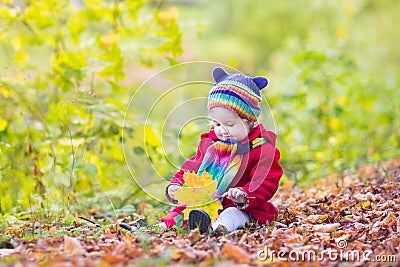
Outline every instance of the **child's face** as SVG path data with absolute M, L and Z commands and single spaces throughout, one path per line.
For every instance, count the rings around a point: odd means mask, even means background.
M 249 122 L 240 118 L 236 113 L 228 109 L 220 107 L 215 107 L 210 110 L 209 114 L 213 122 L 214 127 L 214 131 L 217 137 L 222 140 L 234 139 L 241 142 L 247 139 L 249 134 L 250 130 Z

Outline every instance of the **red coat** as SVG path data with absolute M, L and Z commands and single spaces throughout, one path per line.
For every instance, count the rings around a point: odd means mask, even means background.
M 276 134 L 265 129 L 261 123 L 248 135 L 249 140 L 244 142 L 252 141 L 258 137 L 262 137 L 266 138 L 268 142 L 260 146 L 256 147 L 244 156 L 240 167 L 238 173 L 234 179 L 238 181 L 235 187 L 240 187 L 244 189 L 250 198 L 248 207 L 243 209 L 259 222 L 263 224 L 276 218 L 278 214 L 278 209 L 269 201 L 278 189 L 279 181 L 283 173 L 282 167 L 279 165 L 280 153 L 276 146 Z M 193 171 L 197 172 L 207 149 L 215 140 L 219 140 L 215 134 L 213 128 L 207 133 L 202 133 L 201 138 L 196 155 L 186 160 L 182 165 L 181 169 L 173 177 L 169 185 L 174 184 L 184 185 L 183 175 L 184 171 Z M 225 197 L 222 203 L 224 209 L 236 205 L 230 200 Z

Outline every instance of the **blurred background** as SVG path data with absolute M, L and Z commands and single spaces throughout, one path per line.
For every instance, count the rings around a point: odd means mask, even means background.
M 134 159 L 135 173 L 145 178 L 158 175 L 170 179 L 177 169 L 168 159 L 179 163 L 194 152 L 201 132 L 208 130 L 208 124 L 194 124 L 175 135 L 162 136 L 163 116 L 153 116 L 148 122 L 140 113 L 140 109 L 124 124 L 125 112 L 131 98 L 143 82 L 165 68 L 184 62 L 195 61 L 211 61 L 227 65 L 251 76 L 265 75 L 271 83 L 262 91 L 271 110 L 285 174 L 282 180 L 310 186 L 320 179 L 357 175 L 358 166 L 399 157 L 400 140 L 399 65 L 400 59 L 398 1 L 387 0 L 291 1 L 240 0 L 220 1 L 153 1 L 141 0 L 119 1 L 51 1 L 6 1 L 0 3 L 0 213 L 24 214 L 26 208 L 39 217 L 49 218 L 61 210 L 71 211 L 94 207 L 123 209 L 129 211 L 137 201 L 147 200 L 146 194 L 138 187 L 127 168 L 122 147 L 123 138 L 129 139 L 129 151 Z M 147 159 L 159 167 L 158 174 L 139 163 Z M 186 91 L 180 101 L 198 96 L 199 90 Z M 170 111 L 174 103 L 165 101 L 160 110 Z M 165 153 L 163 145 L 174 144 Z

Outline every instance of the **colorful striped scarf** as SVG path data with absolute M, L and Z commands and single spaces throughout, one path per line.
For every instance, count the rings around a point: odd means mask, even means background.
M 205 170 L 213 177 L 213 180 L 218 180 L 218 185 L 213 197 L 218 198 L 227 191 L 227 189 L 233 186 L 231 184 L 239 169 L 244 155 L 252 149 L 267 142 L 266 138 L 255 138 L 253 141 L 243 145 L 233 140 L 222 141 L 222 140 L 217 141 L 207 149 L 203 160 L 198 171 L 198 175 L 202 175 Z

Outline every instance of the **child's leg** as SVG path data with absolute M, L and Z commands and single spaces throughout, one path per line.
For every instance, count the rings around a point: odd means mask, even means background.
M 247 212 L 242 211 L 235 207 L 228 207 L 228 208 L 224 210 L 220 213 L 218 217 L 212 224 L 212 229 L 215 230 L 218 226 L 219 225 L 224 225 L 227 229 L 230 232 L 244 226 L 246 222 L 251 222 L 251 219 Z

